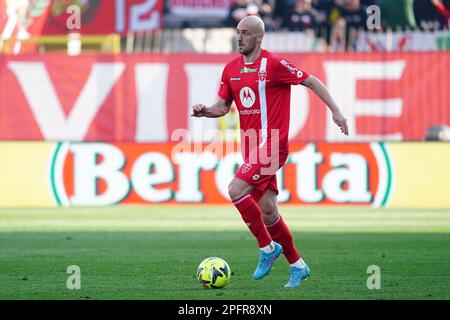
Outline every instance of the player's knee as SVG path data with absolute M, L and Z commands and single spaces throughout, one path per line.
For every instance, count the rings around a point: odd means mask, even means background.
M 261 210 L 261 212 L 263 215 L 268 217 L 269 219 L 270 217 L 275 215 L 275 211 L 273 207 L 271 206 L 260 206 Z
M 262 214 L 270 218 L 271 217 L 277 217 L 278 215 L 278 211 L 277 204 L 271 201 L 266 201 L 268 202 L 261 202 L 259 203 L 261 210 Z
M 276 222 L 277 218 L 275 215 L 271 214 L 268 215 L 263 213 L 262 215 L 263 219 L 265 225 L 268 226 L 272 225 Z
M 278 216 L 278 211 L 276 205 L 274 205 L 270 203 L 262 203 L 264 204 L 259 203 L 264 222 L 267 225 L 273 224 L 276 220 Z
M 228 187 L 228 193 L 231 200 L 235 200 L 241 196 L 242 190 L 235 185 L 236 184 L 230 183 Z

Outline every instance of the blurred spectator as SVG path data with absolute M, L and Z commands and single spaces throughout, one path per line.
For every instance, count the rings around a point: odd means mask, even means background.
M 398 0 L 394 1 L 390 0 L 381 0 L 380 2 L 381 14 L 383 22 L 386 26 L 395 29 L 400 28 L 405 29 L 409 28 L 410 29 L 416 28 L 416 21 L 414 13 L 414 0 Z
M 249 8 L 248 8 L 251 1 L 249 0 L 236 0 L 236 2 L 230 7 L 228 16 L 226 20 L 226 25 L 229 27 L 235 27 L 239 21 L 248 15 L 249 15 Z
M 368 7 L 372 5 L 378 5 L 379 7 L 381 0 L 361 0 L 361 5 L 364 7 Z
M 313 32 L 317 31 L 318 25 L 320 20 L 320 16 L 319 12 L 312 7 L 312 0 L 297 0 L 294 6 L 290 8 L 283 23 L 283 28 L 287 28 L 289 31 L 306 31 Z
M 343 0 L 341 8 L 341 17 L 345 20 L 345 24 L 347 28 L 356 28 L 358 29 L 367 27 L 366 26 L 367 15 L 365 10 L 362 6 L 360 0 Z
M 366 29 L 366 25 L 367 15 L 364 8 L 362 6 L 360 0 L 335 0 L 335 4 L 329 16 L 329 21 L 335 21 L 332 26 L 330 38 L 330 50 L 337 51 L 353 50 L 355 45 L 354 41 L 360 29 Z
M 325 39 L 327 43 L 330 43 L 330 38 L 331 28 L 334 24 L 339 16 L 339 11 L 337 6 L 334 0 L 312 0 L 313 8 L 317 10 L 319 17 L 317 24 L 317 36 Z M 331 13 L 334 12 L 334 14 Z
M 431 0 L 434 5 L 439 12 L 442 16 L 443 18 L 447 20 L 447 24 L 446 27 L 449 28 L 450 28 L 450 9 L 445 6 L 440 0 Z
M 438 11 L 430 0 L 414 0 L 414 12 L 418 27 L 422 30 L 428 31 L 435 30 L 443 29 L 446 24 L 447 26 L 447 21 Z
M 276 0 L 253 0 L 255 5 L 258 7 L 258 15 L 261 17 L 265 24 L 266 31 L 273 31 L 277 29 L 277 26 L 273 18 L 273 16 L 274 8 L 276 4 Z
M 277 0 L 274 6 L 273 13 L 273 15 L 272 15 L 276 28 L 281 28 L 286 18 L 286 13 L 289 12 L 289 8 L 293 7 L 295 5 L 296 1 L 297 0 Z
M 227 27 L 236 27 L 240 20 L 245 17 L 251 15 L 257 15 L 261 17 L 265 23 L 266 30 L 269 31 L 276 29 L 275 23 L 272 17 L 273 15 L 273 11 L 276 1 L 277 0 L 236 0 L 234 4 L 230 7 L 228 16 L 225 23 Z
M 312 5 L 313 7 L 317 12 L 319 16 L 319 21 L 318 21 L 321 26 L 325 26 L 326 24 L 327 17 L 329 16 L 330 12 L 334 6 L 334 0 L 312 0 Z
M 163 10 L 163 14 L 165 14 L 166 15 L 171 13 L 171 1 L 169 0 L 164 0 Z

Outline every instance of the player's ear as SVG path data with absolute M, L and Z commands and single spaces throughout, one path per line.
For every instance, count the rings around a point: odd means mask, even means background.
M 259 33 L 257 37 L 260 42 L 262 42 L 264 35 L 264 33 L 262 32 L 260 33 Z

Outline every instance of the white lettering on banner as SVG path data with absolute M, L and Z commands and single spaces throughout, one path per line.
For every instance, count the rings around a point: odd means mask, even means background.
M 307 203 L 319 203 L 326 197 L 331 200 L 338 203 L 355 202 L 357 203 L 362 202 L 370 203 L 373 198 L 369 189 L 368 163 L 361 155 L 353 153 L 332 153 L 330 156 L 330 164 L 333 169 L 326 173 L 323 178 L 321 187 L 319 184 L 318 166 L 324 161 L 323 155 L 317 151 L 316 145 L 311 143 L 307 145 L 304 149 L 291 155 L 290 162 L 296 164 L 297 168 L 296 172 L 297 190 L 297 194 L 298 198 Z M 347 188 L 342 187 L 346 182 Z
M 204 198 L 200 186 L 200 174 L 201 170 L 211 170 L 215 168 L 218 162 L 217 156 L 210 152 L 204 152 L 199 154 L 193 153 L 179 153 L 175 154 L 174 162 L 179 165 L 179 177 L 178 175 L 179 186 L 178 191 L 175 195 L 175 199 L 179 202 L 202 202 Z
M 240 152 L 231 152 L 222 157 L 210 151 L 179 151 L 170 156 L 162 152 L 143 152 L 134 163 L 128 163 L 126 152 L 113 145 L 100 143 L 76 143 L 68 145 L 69 152 L 73 153 L 73 194 L 64 205 L 110 205 L 123 202 L 132 190 L 143 200 L 153 204 L 166 201 L 202 203 L 207 193 L 212 194 L 212 190 L 206 190 L 201 184 L 203 175 L 209 170 L 208 176 L 214 175 L 214 183 L 212 187 L 220 193 L 224 199 L 229 199 L 228 186 L 236 171 L 243 162 Z M 301 202 L 315 204 L 325 201 L 332 203 L 372 203 L 374 198 L 371 192 L 369 161 L 362 153 L 319 151 L 316 144 L 310 143 L 300 150 L 291 154 L 287 163 L 295 172 L 296 195 Z M 279 193 L 278 202 L 289 202 L 294 190 L 285 189 L 285 167 L 277 171 Z M 60 194 L 62 189 L 71 190 L 70 186 L 63 186 L 64 181 L 57 186 Z M 97 186 L 100 179 L 106 187 L 100 193 Z M 131 169 L 129 175 L 123 170 L 126 163 Z M 64 171 L 64 164 L 56 166 L 56 170 Z M 383 173 L 377 171 L 379 184 Z M 53 172 L 53 176 L 58 176 L 58 172 Z M 63 153 L 65 159 L 67 153 Z
M 283 166 L 281 169 L 277 171 L 276 175 L 277 179 L 277 187 L 279 192 L 277 197 L 277 201 L 280 203 L 283 203 L 289 201 L 291 197 L 290 191 L 284 188 L 284 171 Z
M 330 164 L 335 168 L 325 176 L 322 182 L 327 198 L 339 203 L 352 202 L 370 203 L 373 199 L 369 189 L 369 174 L 367 161 L 361 155 L 352 153 L 347 154 L 337 153 L 331 154 Z M 346 190 L 342 188 L 345 182 L 347 186 Z
M 142 32 L 142 31 L 158 29 L 160 26 L 160 14 L 157 10 L 153 11 L 147 19 L 141 18 L 146 15 L 153 10 L 158 0 L 145 0 L 141 3 L 132 4 L 130 10 L 130 30 L 134 32 Z
M 228 186 L 232 180 L 234 176 L 236 170 L 240 167 L 243 162 L 241 153 L 231 153 L 226 155 L 219 163 L 216 169 L 215 182 L 218 190 L 224 199 L 229 199 Z
M 160 12 L 157 10 L 155 10 L 155 5 L 157 4 L 157 0 L 145 0 L 140 3 L 130 4 L 128 12 L 129 14 L 129 31 L 133 32 L 137 32 L 158 29 L 160 26 Z M 127 14 L 127 0 L 115 0 L 115 10 L 116 20 L 115 24 L 116 32 L 124 32 L 126 28 Z M 144 19 L 142 17 L 147 15 L 151 12 L 148 18 Z
M 142 63 L 135 66 L 135 77 L 137 101 L 136 128 L 136 141 L 143 142 L 153 142 L 168 141 L 167 116 L 166 95 L 167 97 L 167 84 L 169 64 L 147 63 Z
M 95 63 L 83 88 L 68 116 L 66 117 L 44 63 L 36 62 L 9 62 L 8 66 L 16 77 L 18 81 L 45 140 L 71 140 L 80 141 L 84 139 L 91 123 L 101 106 L 122 74 L 125 68 L 124 63 Z
M 173 198 L 173 191 L 169 188 L 154 188 L 155 185 L 173 182 L 175 178 L 175 174 L 170 159 L 163 154 L 158 152 L 152 152 L 150 153 L 146 153 L 139 157 L 134 164 L 131 173 L 131 179 L 132 185 L 137 194 L 145 200 L 151 202 L 160 202 L 167 201 Z
M 116 32 L 123 32 L 125 31 L 126 23 L 126 0 L 115 0 L 115 24 Z
M 224 67 L 224 64 L 211 63 L 188 63 L 184 65 L 188 81 L 188 97 L 187 114 L 189 115 L 192 111 L 191 106 L 197 103 L 202 103 L 209 106 L 217 101 L 217 93 L 219 88 L 222 71 Z M 206 136 L 206 133 L 215 131 L 210 129 L 217 129 L 217 119 L 211 118 L 201 118 L 189 117 L 188 129 L 191 133 L 192 142 L 200 142 L 211 141 L 217 137 L 211 136 Z
M 296 164 L 297 168 L 296 172 L 297 188 L 297 196 L 303 201 L 311 203 L 317 203 L 322 201 L 324 197 L 323 192 L 319 189 L 318 182 L 318 177 L 317 166 L 324 161 L 322 154 L 317 151 L 315 144 L 310 143 L 301 151 L 291 154 L 289 161 Z
M 74 194 L 70 199 L 71 205 L 110 205 L 119 202 L 124 199 L 130 190 L 130 185 L 127 177 L 121 170 L 126 163 L 124 155 L 121 150 L 114 146 L 109 144 L 97 143 L 76 143 L 70 145 L 70 149 L 74 156 Z M 104 180 L 107 186 L 106 191 L 101 194 L 98 193 L 97 186 L 98 179 Z M 102 156 L 103 160 L 101 163 L 97 163 L 98 156 Z
M 339 61 L 328 61 L 324 62 L 324 69 L 326 73 L 327 81 L 327 85 L 331 93 L 347 118 L 348 122 L 349 134 L 348 138 L 354 141 L 389 140 L 402 140 L 402 133 L 371 135 L 358 134 L 356 126 L 356 116 L 363 116 L 390 117 L 399 117 L 402 115 L 403 101 L 401 98 L 396 99 L 374 100 L 358 100 L 356 86 L 358 80 L 400 80 L 407 62 L 402 61 L 377 62 Z M 326 137 L 327 141 L 338 141 L 346 139 L 334 122 L 327 110 L 326 121 L 327 125 L 326 132 Z

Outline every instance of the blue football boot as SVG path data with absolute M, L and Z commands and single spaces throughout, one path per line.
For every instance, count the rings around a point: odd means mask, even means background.
M 253 279 L 255 280 L 259 280 L 266 276 L 270 271 L 275 260 L 281 255 L 282 251 L 282 247 L 279 243 L 273 242 L 274 246 L 275 246 L 274 250 L 270 253 L 265 253 L 264 251 L 260 250 L 260 256 L 259 263 L 253 275 Z
M 311 274 L 309 267 L 305 264 L 304 268 L 291 267 L 290 272 L 290 278 L 289 282 L 283 287 L 289 288 L 290 287 L 297 287 L 301 286 L 301 281 L 307 279 Z

